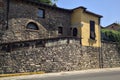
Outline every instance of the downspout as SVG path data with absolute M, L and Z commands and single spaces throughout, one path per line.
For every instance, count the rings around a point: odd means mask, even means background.
M 99 57 L 99 67 L 102 68 L 103 68 L 103 58 L 102 49 L 102 45 L 101 32 L 101 24 L 100 26 L 101 22 L 101 18 L 99 18 L 99 28 L 100 32 L 99 30 L 100 34 L 100 44 Z
M 9 6 L 10 0 L 7 0 L 7 4 L 6 17 L 6 22 L 7 20 L 6 25 L 6 31 L 8 29 L 9 25 Z

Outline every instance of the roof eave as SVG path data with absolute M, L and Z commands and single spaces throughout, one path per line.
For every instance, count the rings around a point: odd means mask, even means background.
M 94 15 L 100 18 L 104 17 L 103 16 L 92 12 L 85 9 L 87 9 L 87 8 L 83 6 L 82 6 L 72 9 L 72 11 L 77 9 L 81 9 L 80 8 L 84 10 L 84 12 Z
M 53 6 L 43 3 L 41 3 L 35 0 L 23 0 L 26 1 L 31 2 L 36 4 L 39 5 L 43 5 L 44 6 L 53 8 L 65 11 L 71 12 L 76 9 L 80 9 L 78 8 L 84 9 L 85 12 L 96 16 L 100 18 L 104 17 L 100 15 L 86 10 L 86 9 L 88 9 L 83 6 L 78 7 L 73 9 L 66 9 L 58 7 Z
M 31 2 L 36 4 L 39 5 L 43 5 L 44 6 L 53 8 L 62 10 L 71 12 L 71 9 L 66 9 L 57 7 L 43 3 L 41 3 L 35 0 L 23 0 L 26 1 Z
M 85 10 L 85 12 L 96 16 L 100 18 L 104 17 L 103 16 L 92 12 L 91 11 Z

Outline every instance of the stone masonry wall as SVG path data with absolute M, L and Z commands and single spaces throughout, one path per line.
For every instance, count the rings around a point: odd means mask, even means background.
M 31 40 L 38 39 L 48 38 L 49 37 L 48 32 L 42 25 L 35 21 L 30 19 L 24 18 L 21 18 L 17 19 L 11 19 L 9 22 L 9 26 L 11 27 L 7 30 L 3 32 L 5 33 L 3 34 L 1 39 L 1 43 L 3 43 L 6 42 L 4 43 L 19 41 Z M 29 23 L 30 22 L 34 22 L 38 26 L 39 30 L 35 30 L 29 29 L 26 28 L 28 22 Z
M 64 36 L 69 35 L 70 26 L 71 24 L 70 25 L 71 12 L 69 11 L 62 10 L 55 8 L 50 7 L 42 5 L 40 5 L 33 3 L 23 1 L 19 1 L 19 2 L 15 0 L 11 0 L 10 2 L 10 6 L 9 19 L 25 18 L 34 20 L 35 21 L 39 23 L 46 29 L 50 31 L 54 31 L 54 34 L 52 34 L 53 36 L 58 29 L 58 27 L 63 27 L 63 34 Z M 45 13 L 45 18 L 40 18 L 38 15 L 38 11 L 39 7 L 40 9 L 44 9 Z M 23 22 L 25 21 L 21 21 L 21 23 Z M 24 23 L 23 25 L 25 25 Z
M 10 0 L 9 7 L 9 12 L 8 16 L 9 28 L 5 31 L 3 33 L 1 37 L 0 35 L 0 42 L 4 43 L 5 42 L 23 41 L 28 40 L 41 39 L 45 38 L 56 37 L 61 36 L 58 33 L 58 27 L 63 27 L 63 32 L 62 36 L 70 36 L 70 20 L 71 12 L 67 10 L 60 9 L 47 6 L 46 6 L 42 4 L 38 4 L 33 2 L 33 3 L 22 0 Z M 36 24 L 39 28 L 39 30 L 26 30 L 26 27 L 29 22 L 32 22 Z M 41 18 L 38 16 L 38 12 L 39 8 L 42 9 L 44 9 L 45 13 L 45 18 Z M 4 0 L 5 4 L 4 8 L 6 8 L 3 11 L 5 16 L 1 16 L 3 17 L 5 21 L 3 22 L 8 22 L 6 20 L 8 19 L 6 18 L 7 12 L 7 5 L 6 0 Z M 0 26 L 5 29 L 6 29 L 6 25 L 3 26 L 0 22 Z M 2 31 L 0 31 L 1 34 Z M 5 24 L 7 23 L 3 23 Z
M 119 44 L 115 43 L 106 42 L 108 43 L 104 42 L 102 44 L 102 51 L 103 63 L 103 67 L 106 68 L 120 67 L 120 55 Z
M 4 13 L 5 8 L 4 7 L 5 5 L 3 1 L 4 0 L 0 0 L 0 37 L 1 35 L 1 31 L 3 30 L 3 26 L 5 26 L 5 14 L 4 16 L 5 12 Z
M 30 72 L 34 72 L 38 71 L 53 72 L 69 71 L 78 70 L 88 69 L 103 68 L 120 67 L 120 57 L 118 47 L 119 46 L 115 43 L 109 43 L 103 42 L 102 44 L 102 48 L 93 47 L 81 46 L 80 43 L 80 39 L 70 38 L 55 38 L 57 39 L 52 38 L 54 39 L 50 39 L 44 40 L 46 39 L 40 40 L 29 41 L 23 42 L 17 42 L 0 44 L 0 73 L 2 74 L 7 73 L 11 73 Z
M 34 45 L 33 47 L 32 45 L 26 48 L 26 47 L 19 49 L 14 50 L 9 52 L 10 51 L 1 51 L 0 54 L 0 73 L 12 73 L 29 72 L 41 71 L 50 72 L 54 72 L 67 71 L 80 70 L 84 69 L 99 68 L 99 55 L 98 53 L 100 49 L 99 48 L 87 47 L 83 47 L 80 45 L 80 41 L 78 40 L 73 39 L 69 39 L 69 41 L 68 43 L 68 39 L 58 39 L 60 40 L 53 41 L 49 40 L 45 43 L 46 45 L 42 47 L 37 47 Z M 55 44 L 57 45 L 52 45 Z

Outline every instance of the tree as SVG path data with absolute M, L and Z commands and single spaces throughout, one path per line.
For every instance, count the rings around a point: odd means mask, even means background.
M 57 0 L 36 0 L 42 3 L 45 3 L 50 5 L 54 5 L 55 4 Z

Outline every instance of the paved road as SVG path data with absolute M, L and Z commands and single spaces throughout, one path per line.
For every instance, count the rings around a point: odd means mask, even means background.
M 91 71 L 93 70 L 82 71 L 68 72 L 54 73 L 50 74 L 38 75 L 25 76 L 19 77 L 15 77 L 0 79 L 1 80 L 120 80 L 120 69 L 115 70 L 117 69 L 111 70 L 107 69 L 109 70 L 95 70 Z

